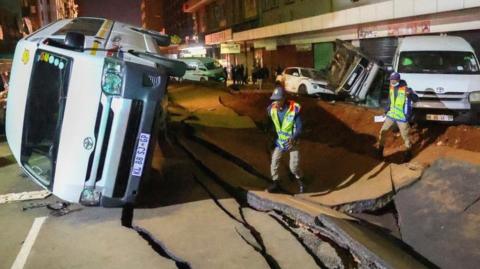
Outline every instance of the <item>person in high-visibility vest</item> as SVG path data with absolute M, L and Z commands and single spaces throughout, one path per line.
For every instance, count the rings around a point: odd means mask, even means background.
M 272 154 L 271 167 L 271 174 L 273 182 L 266 190 L 268 192 L 273 192 L 279 189 L 279 167 L 282 156 L 288 153 L 290 158 L 289 167 L 291 172 L 295 177 L 299 185 L 299 192 L 302 193 L 304 189 L 304 186 L 302 182 L 302 173 L 299 166 L 300 158 L 300 154 L 298 144 L 298 140 L 302 130 L 302 124 L 300 116 L 301 105 L 292 100 L 286 100 L 285 91 L 282 86 L 278 85 L 275 89 L 270 99 L 274 102 L 267 109 L 268 114 L 272 121 L 275 128 L 276 134 L 275 148 Z
M 389 100 L 386 110 L 386 114 L 385 121 L 381 129 L 379 136 L 379 142 L 378 153 L 380 157 L 383 157 L 384 146 L 385 142 L 385 133 L 394 126 L 397 126 L 404 141 L 406 149 L 404 157 L 405 161 L 409 161 L 412 157 L 411 148 L 411 143 L 409 137 L 409 120 L 412 113 L 412 102 L 417 102 L 418 97 L 412 89 L 408 87 L 406 82 L 402 80 L 399 73 L 394 72 L 390 75 Z

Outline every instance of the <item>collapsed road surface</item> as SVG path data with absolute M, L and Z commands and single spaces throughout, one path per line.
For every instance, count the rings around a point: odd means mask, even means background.
M 248 204 L 258 210 L 275 211 L 299 224 L 314 230 L 349 252 L 357 262 L 356 266 L 387 268 L 418 268 L 408 263 L 414 261 L 429 267 L 445 266 L 429 253 L 404 238 L 402 227 L 403 212 L 397 211 L 397 194 L 418 186 L 425 175 L 430 174 L 430 165 L 443 156 L 449 156 L 447 163 L 455 161 L 475 167 L 480 164 L 479 146 L 470 146 L 473 140 L 480 137 L 480 131 L 474 126 L 444 126 L 422 125 L 414 126 L 411 134 L 414 138 L 415 159 L 405 165 L 401 160 L 401 142 L 397 134 L 392 135 L 388 142 L 386 162 L 375 158 L 376 135 L 381 126 L 373 122 L 373 116 L 383 113 L 378 110 L 338 103 L 334 104 L 306 98 L 300 98 L 306 131 L 301 143 L 302 163 L 306 177 L 307 193 L 293 196 L 270 195 L 260 191 L 269 180 L 269 159 L 271 139 L 266 132 L 266 108 L 268 104 L 269 92 L 242 92 L 228 93 L 219 88 L 215 89 L 196 85 L 181 84 L 171 87 L 170 95 L 172 102 L 170 109 L 173 122 L 181 122 L 183 131 L 188 136 L 178 138 L 180 143 L 198 163 L 208 170 L 219 180 L 246 192 Z M 296 193 L 296 185 L 289 181 L 288 169 L 284 169 L 282 187 L 286 194 Z M 476 217 L 469 217 L 463 226 L 472 227 L 480 225 Z M 473 261 L 479 263 L 478 248 L 474 247 L 470 254 Z M 471 268 L 472 263 L 459 261 L 462 268 Z M 449 203 L 453 203 L 463 197 L 459 195 Z M 457 244 L 462 244 L 463 240 L 457 236 Z M 245 118 L 253 120 L 254 128 Z M 416 223 L 415 218 L 410 217 L 410 222 Z
M 368 141 L 374 141 L 371 134 L 341 121 L 341 115 L 314 110 L 319 101 L 312 99 L 301 99 L 306 115 L 307 133 L 303 140 L 303 166 L 306 174 L 307 194 L 294 195 L 298 186 L 289 181 L 286 169 L 282 170 L 284 194 L 268 194 L 262 191 L 268 184 L 269 139 L 263 130 L 264 107 L 253 99 L 268 100 L 268 94 L 231 94 L 221 89 L 180 83 L 170 87 L 170 124 L 166 136 L 160 135 L 160 147 L 155 150 L 152 170 L 142 190 L 135 208 L 115 209 L 86 208 L 74 204 L 66 215 L 58 215 L 43 206 L 22 211 L 22 207 L 37 203 L 50 203 L 59 200 L 52 196 L 43 200 L 0 204 L 0 221 L 3 231 L 0 235 L 0 268 L 10 268 L 14 263 L 21 268 L 55 267 L 62 268 L 130 268 L 134 267 L 151 268 L 433 268 L 444 265 L 420 244 L 409 239 L 416 236 L 405 233 L 413 224 L 428 230 L 428 223 L 416 223 L 410 215 L 420 208 L 400 208 L 402 193 L 422 187 L 423 180 L 433 172 L 428 167 L 439 155 L 450 155 L 463 165 L 468 159 L 470 167 L 480 164 L 478 153 L 437 145 L 441 136 L 417 151 L 416 163 L 407 164 L 384 162 L 374 158 Z M 11 157 L 6 144 L 2 142 L 0 160 L 0 194 L 39 190 L 37 186 L 23 176 Z M 466 209 L 465 233 L 474 236 L 477 230 L 466 228 L 479 227 L 475 199 L 470 197 L 461 203 Z M 320 132 L 315 136 L 313 117 L 338 132 L 335 140 Z M 356 107 L 350 107 L 359 122 L 363 113 L 374 115 L 374 111 Z M 390 141 L 390 160 L 394 162 L 399 143 L 396 138 Z M 343 104 L 331 105 L 320 101 L 319 105 L 342 111 L 350 108 Z M 477 262 L 475 242 L 469 241 L 471 249 L 469 262 Z M 406 223 L 403 214 L 409 218 L 414 223 Z M 308 115 L 309 108 L 316 114 Z M 463 197 L 452 195 L 454 200 Z M 469 263 L 458 267 L 468 268 Z M 443 229 L 452 229 L 447 224 Z
M 40 267 L 51 268 L 206 268 L 352 268 L 355 263 L 354 259 L 330 241 L 319 239 L 314 232 L 294 225 L 278 214 L 258 212 L 246 206 L 231 187 L 219 183 L 188 157 L 184 151 L 176 146 L 165 142 L 162 152 L 158 147 L 154 156 L 153 169 L 140 197 L 136 208 L 131 212 L 127 209 L 113 209 L 91 208 L 74 205 L 74 211 L 62 216 L 51 215 L 49 208 L 41 207 L 22 211 L 22 207 L 41 202 L 49 203 L 59 199 L 52 196 L 41 201 L 15 202 L 0 205 L 0 222 L 4 232 L 0 233 L 1 268 L 36 268 Z M 1 168 L 2 177 L 1 194 L 37 190 L 37 186 L 24 177 L 14 163 L 6 162 Z M 4 142 L 1 147 L 7 148 Z

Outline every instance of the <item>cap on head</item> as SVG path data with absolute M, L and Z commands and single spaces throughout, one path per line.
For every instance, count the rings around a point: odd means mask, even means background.
M 396 72 L 394 72 L 390 75 L 389 80 L 400 80 L 401 78 L 400 74 Z
M 285 96 L 285 91 L 283 87 L 281 86 L 277 86 L 274 91 L 269 100 L 276 101 L 283 99 Z

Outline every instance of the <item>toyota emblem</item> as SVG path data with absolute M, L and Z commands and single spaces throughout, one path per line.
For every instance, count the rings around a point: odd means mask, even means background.
M 443 87 L 439 87 L 435 89 L 435 93 L 440 94 L 444 93 L 444 88 Z
M 94 145 L 94 139 L 91 137 L 86 137 L 83 141 L 83 145 L 85 149 L 89 151 L 93 149 Z

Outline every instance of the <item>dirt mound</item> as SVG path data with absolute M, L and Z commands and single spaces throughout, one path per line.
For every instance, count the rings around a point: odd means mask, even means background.
M 324 143 L 333 146 L 341 146 L 358 153 L 375 155 L 375 146 L 378 134 L 382 124 L 374 122 L 374 116 L 383 114 L 383 109 L 374 109 L 343 103 L 331 103 L 311 98 L 294 97 L 302 106 L 302 119 L 304 123 L 304 130 L 303 139 Z M 414 151 L 418 152 L 432 145 L 453 147 L 471 151 L 480 152 L 480 131 L 478 127 L 465 125 L 451 126 L 434 123 L 424 124 L 414 124 L 411 129 L 411 139 L 414 146 Z M 260 126 L 265 126 L 268 122 L 266 109 L 270 102 L 268 93 L 243 92 L 222 97 L 221 101 L 225 105 L 233 109 L 239 114 L 249 116 Z M 392 162 L 402 158 L 400 153 L 403 149 L 403 142 L 398 132 L 394 130 L 393 135 L 388 135 L 385 152 Z

